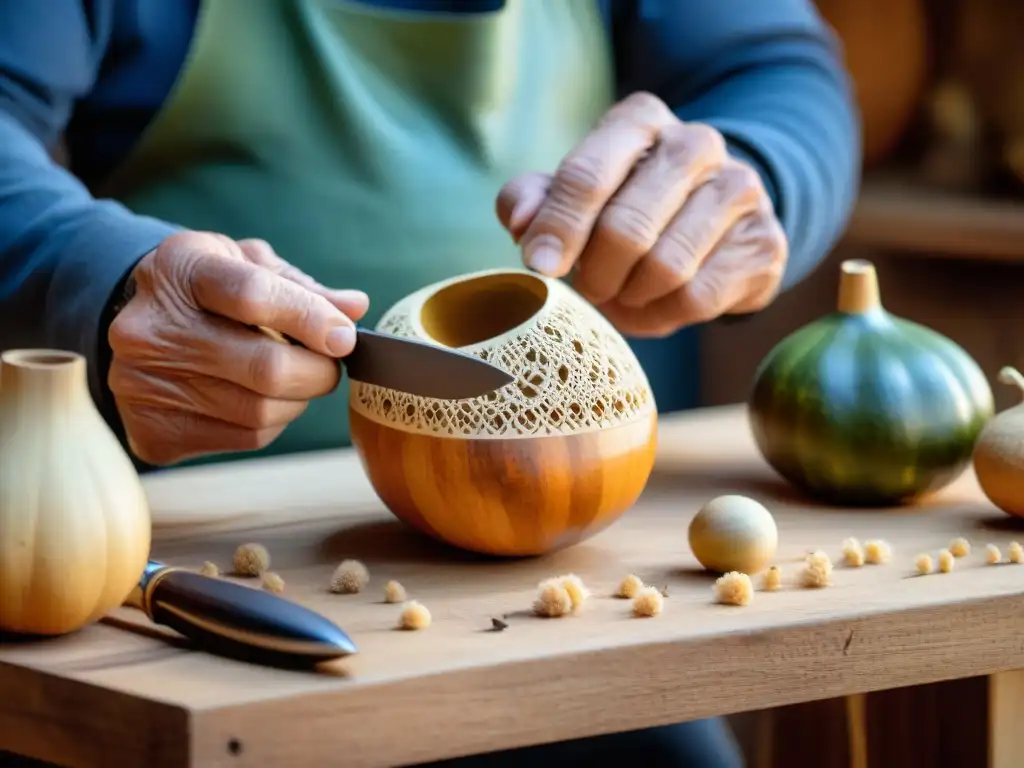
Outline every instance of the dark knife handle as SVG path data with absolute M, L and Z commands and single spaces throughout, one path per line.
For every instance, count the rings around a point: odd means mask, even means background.
M 188 571 L 165 567 L 155 572 L 145 586 L 140 606 L 155 623 L 175 629 L 206 651 L 259 664 L 292 668 L 310 666 L 357 652 L 356 646 L 342 629 L 321 615 L 277 595 L 217 578 L 207 577 Z

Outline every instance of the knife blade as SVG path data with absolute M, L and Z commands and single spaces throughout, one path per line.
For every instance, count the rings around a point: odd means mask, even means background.
M 488 394 L 514 381 L 515 377 L 500 368 L 480 359 L 462 352 L 421 341 L 370 330 L 357 325 L 357 340 L 353 352 L 340 360 L 352 380 L 424 397 L 448 400 L 470 399 Z M 297 343 L 291 338 L 260 325 L 257 329 L 272 339 L 287 343 Z
M 290 668 L 305 668 L 356 653 L 358 649 L 347 633 L 324 616 L 282 597 L 219 578 L 210 577 L 150 560 L 138 584 L 123 604 L 144 612 L 154 623 L 174 629 L 205 651 L 262 665 Z

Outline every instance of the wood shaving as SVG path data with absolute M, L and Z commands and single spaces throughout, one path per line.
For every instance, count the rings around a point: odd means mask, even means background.
M 407 593 L 403 585 L 397 581 L 391 580 L 386 583 L 385 588 L 385 601 L 388 603 L 401 603 L 407 601 Z
M 891 559 L 892 551 L 890 544 L 883 540 L 872 540 L 865 543 L 864 547 L 865 551 L 865 559 L 868 564 L 877 565 L 888 563 Z
M 848 538 L 842 542 L 842 551 L 844 562 L 851 567 L 860 567 L 864 565 L 865 561 L 865 552 L 863 547 L 859 541 L 855 538 Z
M 782 580 L 782 575 L 781 568 L 777 565 L 771 565 L 764 573 L 762 579 L 762 587 L 764 591 L 776 591 L 781 588 Z
M 629 599 L 633 599 L 640 590 L 645 586 L 642 580 L 634 574 L 629 574 L 621 581 L 616 592 L 615 596 L 620 598 Z
M 729 572 L 717 579 L 714 585 L 714 593 L 717 602 L 728 605 L 746 606 L 752 603 L 754 592 L 749 575 L 739 572 Z
M 990 565 L 998 564 L 1002 562 L 1002 555 L 998 547 L 994 544 L 986 544 L 986 563 Z
M 255 543 L 248 543 L 238 546 L 233 556 L 233 570 L 238 576 L 257 577 L 269 568 L 270 562 L 270 556 L 268 550 L 262 545 Z
M 1015 541 L 1010 543 L 1008 550 L 1008 559 L 1010 563 L 1019 564 L 1024 564 L 1024 547 L 1018 542 Z
M 432 622 L 432 616 L 428 609 L 417 601 L 414 600 L 406 602 L 400 615 L 399 625 L 403 630 L 420 630 L 428 628 Z
M 949 542 L 948 548 L 951 554 L 956 558 L 963 558 L 970 554 L 971 550 L 970 542 L 966 538 L 958 537 Z
M 359 561 L 350 559 L 340 563 L 333 573 L 330 584 L 330 590 L 335 593 L 346 594 L 352 594 L 360 592 L 369 582 L 370 575 L 366 566 Z
M 949 549 L 942 549 L 938 554 L 938 568 L 940 572 L 946 574 L 952 571 L 954 567 L 955 559 Z
M 285 582 L 281 576 L 274 572 L 267 571 L 262 574 L 262 585 L 263 589 L 274 594 L 280 594 L 284 592 L 285 586 Z
M 633 612 L 636 617 L 653 617 L 658 615 L 662 612 L 664 603 L 664 598 L 661 593 L 656 587 L 644 586 L 637 593 L 633 599 Z
M 540 583 L 538 591 L 533 603 L 533 611 L 538 616 L 546 618 L 555 618 L 562 617 L 572 612 L 573 608 L 572 598 L 562 582 L 555 579 L 550 579 Z
M 915 566 L 918 573 L 922 575 L 932 574 L 934 568 L 934 564 L 931 555 L 927 553 L 920 553 L 915 560 Z

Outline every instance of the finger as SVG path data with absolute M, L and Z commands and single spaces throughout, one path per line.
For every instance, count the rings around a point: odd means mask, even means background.
M 612 109 L 598 127 L 564 159 L 554 176 L 547 196 L 522 238 L 524 259 L 528 266 L 547 275 L 561 277 L 568 273 L 579 257 L 601 210 L 627 177 L 635 164 L 656 142 L 662 129 L 677 120 L 661 100 L 649 94 L 639 93 L 627 98 Z
M 279 275 L 268 269 L 248 262 L 212 256 L 195 259 L 189 275 L 189 288 L 198 306 L 207 311 L 247 325 L 265 326 L 289 336 L 315 352 L 334 357 L 343 357 L 353 350 L 355 342 L 355 327 L 350 318 L 323 296 Z
M 362 291 L 346 289 L 335 289 L 327 287 L 279 256 L 269 243 L 260 239 L 244 239 L 237 242 L 238 247 L 248 260 L 325 297 L 352 320 L 359 320 L 367 313 L 369 305 L 369 297 Z
M 287 400 L 261 396 L 234 383 L 220 379 L 186 374 L 157 375 L 127 366 L 119 361 L 113 361 L 107 381 L 114 395 L 131 410 L 151 408 L 186 413 L 218 419 L 240 427 L 258 430 L 287 426 L 306 410 L 308 403 L 302 400 Z
M 664 230 L 701 182 L 721 167 L 726 158 L 725 142 L 718 132 L 706 125 L 677 123 L 665 128 L 653 150 L 638 164 L 629 178 L 603 209 L 577 265 L 578 272 L 573 284 L 587 298 L 596 304 L 604 303 L 619 294 L 633 269 L 655 245 Z
M 644 307 L 678 290 L 696 275 L 705 261 L 731 229 L 746 216 L 762 209 L 766 197 L 757 172 L 745 164 L 729 163 L 720 169 L 713 178 L 696 189 L 644 258 L 638 262 L 617 296 L 618 302 L 627 307 Z
M 285 400 L 304 401 L 330 393 L 337 387 L 341 375 L 339 366 L 334 360 L 299 346 L 279 343 L 252 329 L 213 315 L 201 316 L 186 328 L 164 323 L 156 325 L 147 312 L 128 305 L 109 329 L 108 337 L 115 363 L 120 361 L 158 376 L 173 377 L 185 374 L 222 379 L 259 395 Z
M 542 173 L 529 173 L 517 177 L 505 184 L 499 192 L 496 205 L 498 218 L 504 228 L 509 231 L 514 241 L 518 243 L 544 201 L 551 183 L 552 175 Z
M 270 445 L 285 428 L 249 429 L 210 417 L 153 408 L 121 413 L 130 449 L 142 461 L 155 466 L 166 466 L 197 457 L 225 453 L 256 451 Z
M 711 254 L 693 278 L 673 292 L 651 303 L 639 311 L 648 316 L 652 327 L 659 329 L 670 327 L 675 329 L 709 322 L 729 312 L 750 294 L 754 286 L 753 278 L 758 274 L 757 262 L 761 246 L 758 242 L 735 243 L 722 242 Z
M 764 213 L 749 217 L 731 231 L 729 239 L 740 249 L 752 247 L 756 254 L 747 260 L 746 266 L 753 269 L 750 280 L 750 289 L 745 298 L 729 309 L 728 314 L 744 314 L 759 311 L 767 307 L 778 295 L 788 260 L 788 239 L 781 225 L 773 214 Z

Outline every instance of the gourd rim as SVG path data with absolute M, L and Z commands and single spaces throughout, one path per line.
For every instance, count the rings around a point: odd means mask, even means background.
M 417 336 L 439 346 L 469 353 L 478 350 L 499 346 L 507 340 L 520 336 L 525 330 L 536 324 L 538 318 L 544 315 L 555 300 L 552 289 L 557 280 L 526 269 L 506 268 L 496 268 L 464 274 L 430 285 L 409 297 L 408 318 L 414 332 Z M 432 307 L 452 296 L 452 290 L 478 282 L 482 291 L 488 288 L 508 291 L 506 298 L 521 303 L 511 314 L 513 321 L 501 326 L 499 332 L 473 335 L 468 343 L 453 343 L 455 334 L 449 334 L 449 339 L 439 338 L 440 334 L 429 330 L 425 317 Z M 459 299 L 451 298 L 453 306 Z
M 0 362 L 6 365 L 23 369 L 50 370 L 66 368 L 84 363 L 84 357 L 78 353 L 62 350 L 38 348 L 40 349 L 28 349 L 8 350 L 0 353 Z

